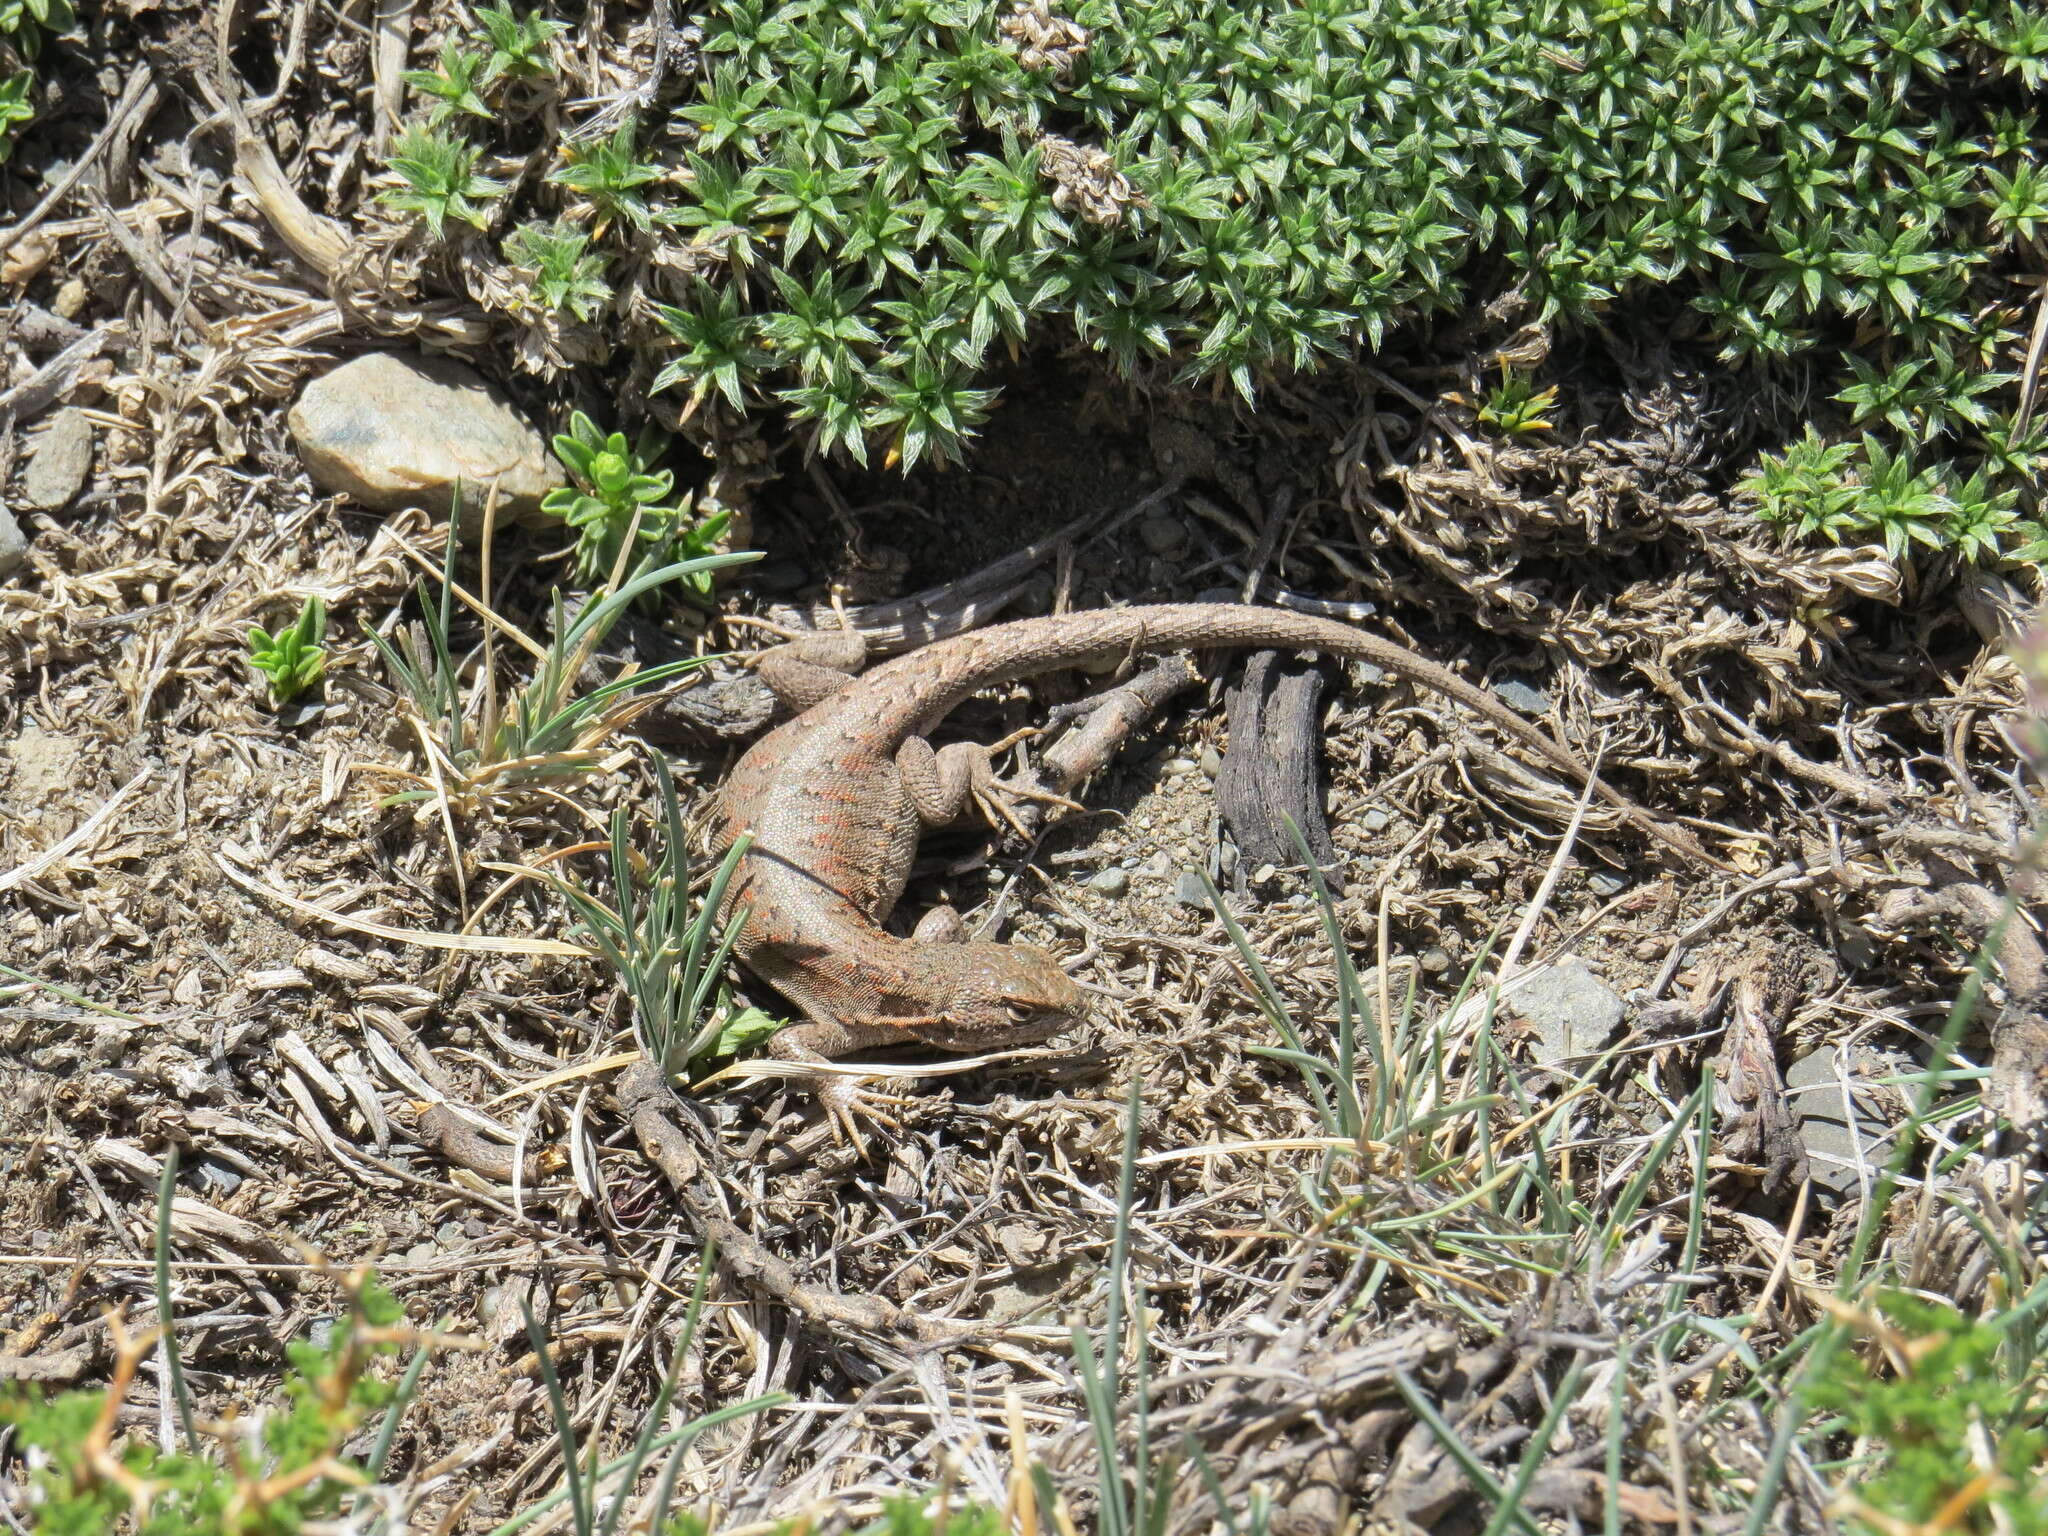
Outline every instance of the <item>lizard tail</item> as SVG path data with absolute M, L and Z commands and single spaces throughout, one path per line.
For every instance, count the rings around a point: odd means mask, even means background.
M 918 681 L 891 701 L 903 717 L 873 720 L 875 728 L 906 734 L 929 729 L 967 697 L 991 683 L 1130 656 L 1188 650 L 1297 648 L 1377 665 L 1464 705 L 1580 784 L 1593 782 L 1596 793 L 1649 835 L 1693 860 L 1724 869 L 1687 830 L 1657 817 L 1594 777 L 1582 759 L 1487 692 L 1445 667 L 1382 636 L 1332 620 L 1276 609 L 1230 604 L 1160 604 L 1016 621 L 942 641 L 888 664 Z

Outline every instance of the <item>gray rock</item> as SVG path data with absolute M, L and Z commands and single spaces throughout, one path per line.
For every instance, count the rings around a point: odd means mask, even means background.
M 543 495 L 567 482 L 540 434 L 518 416 L 506 399 L 472 370 L 446 360 L 386 352 L 367 355 L 328 372 L 308 385 L 288 415 L 288 427 L 313 479 L 321 488 L 383 511 L 418 505 L 431 513 L 445 512 L 457 482 L 461 482 L 465 530 L 479 529 L 490 483 L 497 482 L 500 519 L 536 520 Z
M 1157 513 L 1144 519 L 1139 526 L 1140 537 L 1146 549 L 1153 555 L 1167 557 L 1180 553 L 1189 544 L 1189 535 L 1183 520 L 1167 514 Z
M 1161 878 L 1173 873 L 1174 856 L 1164 850 L 1158 850 L 1142 865 L 1142 873 L 1149 876 Z
M 1235 875 L 1240 862 L 1240 852 L 1234 843 L 1224 842 L 1218 847 L 1218 867 L 1221 879 L 1227 881 Z
M 1625 1011 L 1624 1001 L 1577 956 L 1569 954 L 1517 990 L 1508 1001 L 1509 1007 L 1536 1031 L 1535 1060 L 1543 1066 L 1553 1067 L 1596 1053 L 1620 1025 Z
M 1540 716 L 1548 712 L 1551 707 L 1551 699 L 1547 694 L 1526 682 L 1510 678 L 1493 684 L 1493 693 L 1510 707 L 1525 715 Z
M 1624 877 L 1609 871 L 1601 871 L 1588 876 L 1588 889 L 1597 896 L 1605 898 L 1617 895 L 1627 888 L 1628 881 Z
M 1363 661 L 1353 662 L 1349 669 L 1351 679 L 1354 686 L 1365 687 L 1376 686 L 1386 680 L 1387 674 L 1385 670 L 1374 663 Z
M 4 506 L 0 506 L 0 578 L 4 578 L 22 565 L 26 557 L 28 545 L 27 537 L 13 516 Z
M 1222 764 L 1222 758 L 1213 745 L 1204 745 L 1197 760 L 1202 773 L 1209 779 L 1214 780 L 1219 776 Z
M 1447 951 L 1440 947 L 1431 947 L 1420 955 L 1418 962 L 1424 972 L 1433 975 L 1440 975 L 1448 971 L 1451 964 L 1451 957 Z
M 1123 869 L 1114 867 L 1101 870 L 1092 877 L 1089 884 L 1094 891 L 1112 900 L 1121 898 L 1129 891 L 1129 874 Z
M 1205 911 L 1209 910 L 1210 904 L 1206 888 L 1200 874 L 1187 870 L 1178 877 L 1173 893 L 1173 899 L 1179 904 Z
M 1882 1140 L 1892 1128 L 1873 1112 L 1867 1095 L 1853 1092 L 1857 1076 L 1853 1068 L 1846 1074 L 1852 1089 L 1845 1094 L 1838 1070 L 1838 1048 L 1829 1045 L 1794 1062 L 1785 1074 L 1786 1090 L 1798 1135 L 1806 1150 L 1814 1183 L 1840 1197 L 1856 1192 L 1865 1178 L 1875 1182 L 1886 1156 Z
M 1364 830 L 1373 833 L 1381 832 L 1390 825 L 1391 817 L 1384 809 L 1372 808 L 1361 814 L 1360 823 Z
M 23 497 L 28 506 L 53 512 L 66 506 L 82 491 L 91 471 L 94 437 L 90 420 L 82 409 L 74 407 L 60 411 L 36 443 L 23 476 Z

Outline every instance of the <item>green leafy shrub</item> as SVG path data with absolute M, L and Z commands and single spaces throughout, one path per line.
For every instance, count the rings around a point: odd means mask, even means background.
M 1838 1414 L 1842 1428 L 1871 1449 L 1870 1459 L 1839 1502 L 1853 1529 L 1885 1536 L 1904 1530 L 1944 1531 L 1960 1536 L 2043 1536 L 2048 1526 L 2048 1374 L 2033 1348 L 2024 1310 L 1973 1320 L 1947 1304 L 1892 1292 L 1882 1299 L 1883 1320 L 1866 1319 L 1878 1359 L 1890 1356 L 1889 1368 L 1873 1369 L 1848 1350 L 1839 1352 L 1809 1394 L 1815 1406 Z
M 153 1333 L 134 1340 L 116 1330 L 117 1351 L 110 1387 L 40 1400 L 24 1391 L 0 1398 L 0 1422 L 10 1423 L 36 1468 L 29 1481 L 36 1536 L 97 1536 L 120 1529 L 125 1516 L 139 1536 L 284 1536 L 340 1514 L 347 1495 L 376 1473 L 341 1453 L 372 1411 L 403 1406 L 394 1385 L 371 1374 L 373 1363 L 410 1342 L 421 1342 L 403 1323 L 399 1304 L 369 1275 L 347 1284 L 348 1314 L 318 1343 L 302 1339 L 289 1344 L 284 1406 L 265 1414 L 253 1441 L 231 1424 L 219 1427 L 217 1456 L 195 1443 L 171 1453 L 116 1433 L 116 1415 L 138 1363 L 153 1351 Z
M 823 451 L 904 463 L 957 457 L 994 402 L 983 373 L 1034 334 L 1064 334 L 1130 372 L 1153 364 L 1254 397 L 1265 379 L 1380 345 L 1400 322 L 1518 285 L 1547 320 L 1582 321 L 1659 285 L 1690 306 L 1692 332 L 1736 368 L 1830 380 L 1863 492 L 1893 500 L 1833 518 L 1833 534 L 1952 546 L 1951 512 L 1922 505 L 1932 485 L 1953 501 L 1981 467 L 1993 509 L 2040 464 L 2040 442 L 2012 426 L 2006 361 L 2016 355 L 2015 292 L 2000 276 L 2048 226 L 2048 184 L 2029 95 L 2048 71 L 2048 24 L 2019 0 L 1754 0 L 1257 0 L 1226 8 L 1191 0 L 1076 0 L 1064 14 L 1042 0 L 710 0 L 699 19 L 702 73 L 662 133 L 620 127 L 525 196 L 611 244 L 616 267 L 589 280 L 648 284 L 670 346 L 658 384 L 734 410 L 785 408 Z M 1979 556 L 2030 532 L 1996 511 L 1966 516 Z M 517 122 L 499 125 L 506 153 L 529 153 Z
M 20 66 L 35 64 L 47 39 L 69 29 L 76 20 L 68 0 L 0 0 L 0 165 L 11 157 L 16 130 L 35 116 L 31 98 L 35 84 L 34 70 Z

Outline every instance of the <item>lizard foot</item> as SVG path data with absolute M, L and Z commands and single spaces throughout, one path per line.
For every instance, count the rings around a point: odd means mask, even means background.
M 913 1101 L 898 1095 L 876 1093 L 867 1086 L 870 1081 L 835 1076 L 819 1079 L 816 1092 L 836 1137 L 862 1158 L 867 1157 L 868 1147 L 863 1131 L 863 1122 L 878 1126 L 892 1138 L 904 1128 L 902 1120 L 880 1106 L 884 1104 L 907 1105 Z
M 1018 802 L 1033 801 L 1057 806 L 1078 812 L 1085 808 L 1071 798 L 1056 792 L 1017 782 L 997 779 L 992 776 L 974 783 L 969 793 L 978 811 L 991 826 L 1006 825 L 1027 843 L 1033 835 L 1018 813 Z

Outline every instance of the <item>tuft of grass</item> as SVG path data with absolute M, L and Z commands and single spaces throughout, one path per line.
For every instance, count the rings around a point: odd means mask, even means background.
M 387 804 L 421 803 L 447 816 L 530 796 L 555 783 L 594 771 L 606 742 L 654 701 L 653 687 L 704 665 L 709 658 L 684 658 L 641 670 L 628 669 L 613 680 L 584 692 L 581 678 L 601 642 L 634 603 L 667 583 L 696 579 L 716 569 L 758 558 L 752 553 L 708 555 L 651 567 L 644 559 L 630 577 L 594 591 L 570 618 L 556 593 L 551 641 L 541 647 L 477 603 L 486 620 L 486 643 L 477 666 L 457 658 L 454 635 L 456 537 L 451 519 L 438 596 L 431 599 L 423 581 L 415 591 L 421 616 L 395 640 L 369 632 L 401 692 L 400 716 L 419 742 L 427 763 L 416 787 L 390 796 Z M 498 695 L 488 635 L 495 628 L 516 639 L 537 663 L 530 679 L 503 701 Z
M 747 918 L 741 910 L 719 935 L 717 918 L 729 884 L 752 839 L 740 837 L 718 866 L 701 901 L 691 902 L 692 869 L 681 805 L 665 760 L 652 754 L 660 811 L 660 846 L 651 858 L 640 854 L 630 844 L 628 814 L 623 806 L 612 812 L 607 849 L 612 900 L 608 903 L 578 880 L 542 872 L 540 877 L 564 896 L 578 916 L 578 934 L 588 939 L 609 965 L 633 1007 L 634 1030 L 643 1051 L 668 1074 L 681 1075 L 695 1059 L 732 1054 L 771 1035 L 781 1024 L 756 1009 L 733 1011 L 723 982 L 728 955 Z

